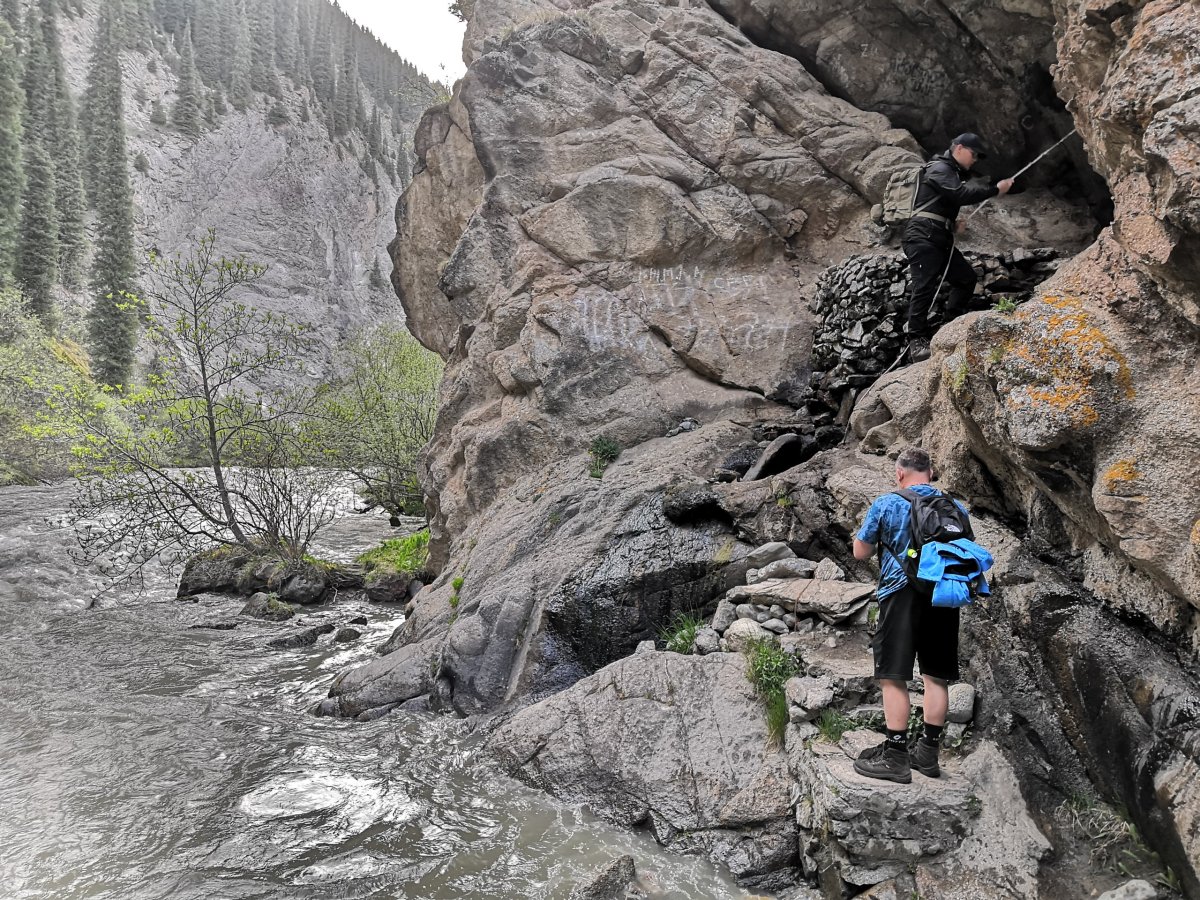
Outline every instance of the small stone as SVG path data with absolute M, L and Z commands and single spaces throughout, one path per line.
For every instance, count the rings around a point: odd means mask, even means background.
M 838 644 L 837 637 L 831 636 L 825 640 L 824 645 L 828 648 L 832 649 L 837 648 Z
M 712 626 L 713 630 L 719 633 L 723 633 L 738 617 L 737 608 L 727 600 L 722 599 L 718 604 L 712 622 Z
M 774 639 L 774 635 L 752 619 L 739 619 L 730 625 L 724 635 L 724 641 L 732 652 L 740 652 L 761 641 Z
M 648 653 L 653 653 L 656 649 L 655 642 L 651 640 L 647 640 L 638 643 L 635 649 L 635 655 L 640 655 Z
M 761 568 L 769 563 L 777 560 L 795 558 L 795 554 L 786 543 L 777 541 L 768 543 L 757 548 L 749 554 L 746 560 L 749 566 L 755 568 Z
M 783 607 L 777 604 L 772 604 L 768 610 L 772 617 L 782 619 L 787 612 Z
M 817 564 L 809 560 L 799 558 L 778 560 L 768 564 L 760 570 L 761 580 L 787 578 L 807 578 L 812 577 Z
M 788 626 L 779 618 L 768 618 L 760 624 L 763 628 L 775 634 L 780 635 L 788 632 Z
M 746 576 L 746 584 L 751 585 L 756 584 L 766 579 L 762 569 L 752 568 L 747 571 Z
M 748 603 L 744 603 L 736 606 L 735 610 L 737 619 L 756 619 L 756 611 L 754 606 Z
M 1101 895 L 1097 900 L 1153 900 L 1158 897 L 1157 890 L 1149 883 L 1140 879 L 1135 879 Z
M 817 565 L 813 576 L 815 580 L 832 581 L 840 581 L 845 580 L 845 571 L 827 556 Z
M 788 626 L 789 630 L 794 628 L 797 623 L 797 617 L 791 613 L 785 613 L 782 618 L 782 621 Z
M 973 686 L 967 683 L 961 682 L 949 686 L 949 703 L 947 718 L 948 722 L 963 724 L 970 722 L 973 716 L 976 691 Z
M 816 626 L 816 622 L 811 618 L 804 618 L 797 621 L 794 629 L 797 634 L 807 634 L 813 632 Z
M 720 638 L 716 631 L 710 627 L 705 627 L 697 630 L 694 640 L 693 649 L 697 655 L 705 655 L 716 652 L 720 649 Z

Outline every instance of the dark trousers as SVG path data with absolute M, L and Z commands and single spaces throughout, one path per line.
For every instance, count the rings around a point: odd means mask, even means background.
M 907 257 L 912 281 L 907 321 L 907 331 L 910 336 L 929 337 L 933 331 L 928 316 L 944 272 L 945 282 L 949 287 L 949 295 L 945 303 L 942 321 L 947 322 L 966 312 L 978 278 L 971 265 L 952 244 L 915 239 L 903 241 L 903 249 Z

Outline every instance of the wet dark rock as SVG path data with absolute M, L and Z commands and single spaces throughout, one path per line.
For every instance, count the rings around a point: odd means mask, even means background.
M 667 518 L 676 523 L 682 524 L 710 519 L 728 520 L 728 516 L 721 507 L 719 498 L 708 483 L 695 481 L 680 481 L 668 488 L 663 497 L 663 511 Z
M 717 467 L 719 472 L 725 470 L 734 472 L 739 477 L 745 473 L 758 459 L 763 451 L 755 444 L 746 444 L 726 456 Z
M 218 630 L 219 631 L 232 630 L 236 628 L 238 624 L 237 622 L 213 622 L 209 623 L 202 623 L 190 625 L 188 629 Z
M 760 458 L 743 476 L 744 481 L 755 481 L 778 473 L 797 465 L 809 457 L 816 444 L 813 440 L 794 434 L 784 434 L 775 439 L 763 452 Z
M 348 624 L 352 626 L 359 625 L 368 625 L 368 620 L 366 616 L 358 616 L 349 620 Z
M 295 616 L 295 610 L 288 604 L 281 601 L 279 595 L 273 593 L 260 592 L 253 594 L 238 614 L 242 615 L 269 621 L 284 621 Z
M 297 649 L 315 645 L 319 637 L 334 631 L 335 626 L 329 622 L 304 629 L 296 634 L 268 641 L 268 646 L 274 649 Z
M 373 573 L 366 578 L 366 592 L 369 599 L 375 602 L 402 602 L 412 597 L 412 587 L 414 583 L 420 584 L 411 573 Z
M 633 857 L 626 855 L 613 860 L 574 888 L 569 896 L 568 900 L 638 900 L 647 896 L 636 883 L 636 869 Z
M 333 641 L 340 643 L 354 641 L 362 637 L 362 632 L 352 628 L 347 627 L 337 630 Z

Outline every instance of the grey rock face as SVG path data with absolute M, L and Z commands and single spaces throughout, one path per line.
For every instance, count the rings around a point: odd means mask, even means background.
M 718 604 L 717 608 L 712 620 L 712 628 L 717 632 L 723 634 L 726 630 L 738 617 L 738 613 L 736 607 L 727 600 L 721 600 Z
M 647 823 L 660 841 L 676 848 L 697 850 L 730 867 L 739 878 L 752 884 L 787 868 L 795 853 L 795 823 L 791 813 L 791 782 L 782 751 L 769 749 L 763 707 L 746 677 L 744 658 L 724 653 L 705 657 L 656 654 L 619 661 L 567 690 L 518 713 L 490 737 L 486 746 L 505 771 L 571 802 L 587 802 L 603 815 L 623 824 Z

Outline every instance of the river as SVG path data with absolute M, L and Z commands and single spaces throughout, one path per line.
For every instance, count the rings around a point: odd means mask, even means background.
M 367 618 L 360 640 L 338 644 L 328 635 L 311 648 L 270 650 L 267 641 L 297 627 L 239 617 L 235 598 L 174 599 L 174 582 L 166 573 L 151 571 L 144 592 L 107 593 L 87 608 L 102 579 L 71 561 L 72 535 L 64 520 L 72 486 L 0 488 L 0 895 L 8 900 L 90 898 L 208 900 L 259 898 L 565 898 L 578 880 L 622 853 L 633 855 L 652 896 L 666 898 L 742 898 L 749 895 L 702 860 L 666 853 L 646 835 L 617 829 L 495 773 L 461 722 L 395 713 L 368 725 L 314 717 L 305 711 L 325 694 L 336 673 L 367 658 L 401 621 L 400 609 L 350 597 L 298 616 L 304 624 Z M 381 517 L 347 514 L 323 532 L 314 553 L 341 560 L 395 533 Z

